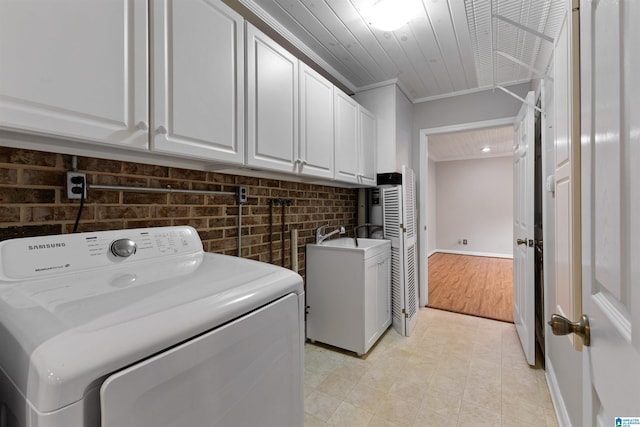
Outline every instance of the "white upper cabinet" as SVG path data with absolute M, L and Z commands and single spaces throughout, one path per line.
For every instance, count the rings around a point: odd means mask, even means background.
M 69 141 L 102 155 L 129 153 L 134 162 L 141 156 L 154 161 L 192 161 L 207 165 L 214 164 L 241 165 L 263 170 L 361 185 L 375 185 L 376 161 L 376 118 L 330 82 L 253 26 L 220 0 L 124 0 L 46 1 L 0 0 L 0 130 L 52 138 L 31 137 L 32 146 L 71 152 Z
M 335 90 L 334 104 L 335 142 L 335 180 L 370 186 L 376 186 L 376 158 L 377 142 L 376 119 L 374 115 L 362 107 L 350 97 L 341 91 Z
M 377 123 L 375 115 L 359 105 L 360 134 L 359 145 L 359 183 L 368 186 L 375 186 L 377 175 Z
M 30 133 L 144 149 L 148 148 L 148 49 L 147 2 L 134 0 L 98 0 L 55 2 L 43 1 L 1 0 L 0 5 L 0 128 Z
M 243 18 L 219 0 L 182 0 L 173 2 L 152 2 L 152 65 L 151 72 L 153 88 L 152 96 L 151 147 L 153 151 L 207 159 L 221 160 L 227 163 L 244 164 L 244 39 Z
M 333 166 L 334 160 L 334 85 L 305 64 L 300 61 L 300 120 L 299 124 L 300 130 L 299 148 L 297 162 L 298 170 L 302 175 L 333 179 L 334 172 Z
M 248 24 L 247 32 L 247 165 L 266 169 L 292 173 L 297 172 L 298 142 L 298 59 L 253 26 Z
M 335 90 L 334 105 L 335 147 L 335 179 L 347 182 L 357 183 L 359 174 L 358 163 L 359 120 L 358 105 L 353 99 L 340 90 Z
M 377 170 L 381 172 L 400 172 L 403 165 L 411 164 L 411 139 L 412 103 L 395 83 L 384 86 L 366 90 L 355 94 L 354 99 L 361 105 L 375 114 L 377 121 Z

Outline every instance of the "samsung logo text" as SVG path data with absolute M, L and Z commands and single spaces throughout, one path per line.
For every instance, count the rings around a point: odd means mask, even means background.
M 61 242 L 62 243 L 52 243 L 42 244 L 32 245 L 28 245 L 28 250 L 30 251 L 37 250 L 52 249 L 61 248 L 66 246 L 66 244 Z

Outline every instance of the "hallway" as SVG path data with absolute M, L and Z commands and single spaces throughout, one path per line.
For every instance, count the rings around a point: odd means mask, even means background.
M 428 308 L 421 308 L 417 326 L 412 337 L 402 338 L 391 328 L 364 360 L 311 344 L 305 344 L 305 426 L 370 426 L 525 426 L 551 427 L 557 425 L 543 370 L 532 369 L 526 363 L 513 324 L 469 316 Z
M 453 254 L 437 252 L 428 258 L 429 292 L 428 305 L 429 307 L 513 323 L 513 259 Z

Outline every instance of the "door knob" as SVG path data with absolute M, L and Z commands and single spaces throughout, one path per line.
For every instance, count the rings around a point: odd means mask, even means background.
M 523 245 L 531 247 L 535 246 L 534 245 L 534 240 L 532 239 L 517 239 L 516 241 L 517 245 Z
M 583 314 L 581 320 L 578 322 L 573 322 L 562 316 L 557 314 L 553 314 L 550 321 L 548 323 L 554 335 L 566 335 L 570 333 L 575 333 L 581 337 L 585 346 L 590 346 L 590 327 L 587 315 Z

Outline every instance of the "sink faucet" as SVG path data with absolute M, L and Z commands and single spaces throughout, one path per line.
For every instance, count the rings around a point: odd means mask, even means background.
M 378 228 L 383 229 L 383 225 L 367 223 L 366 224 L 362 224 L 355 227 L 354 228 L 354 241 L 355 247 L 358 247 L 358 243 L 357 236 L 358 236 L 357 232 L 359 228 L 366 227 L 374 227 Z
M 325 225 L 321 226 L 316 230 L 316 243 L 319 244 L 323 242 L 325 240 L 334 235 L 339 233 L 341 235 L 346 233 L 345 228 L 342 226 L 334 230 L 327 234 L 323 234 L 326 227 L 329 227 L 329 223 Z

